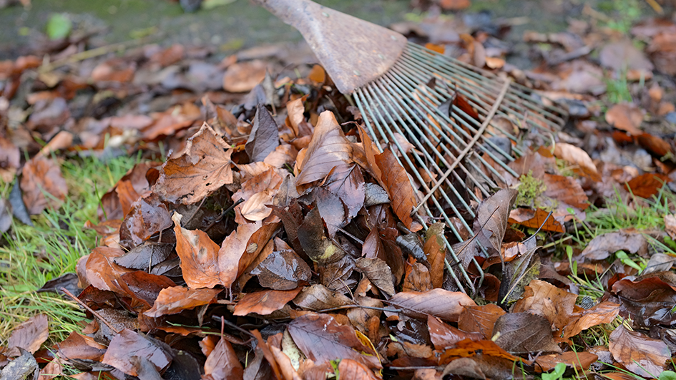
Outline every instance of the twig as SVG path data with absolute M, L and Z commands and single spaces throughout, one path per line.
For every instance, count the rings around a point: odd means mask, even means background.
M 141 38 L 141 39 L 126 41 L 112 44 L 88 50 L 78 53 L 76 53 L 70 56 L 42 66 L 38 70 L 38 72 L 43 73 L 48 72 L 56 68 L 69 64 L 78 62 L 90 58 L 100 56 L 119 49 L 141 44 L 147 42 L 150 38 Z
M 467 144 L 465 148 L 455 159 L 443 176 L 437 180 L 437 183 L 419 203 L 417 207 L 413 210 L 411 214 L 416 213 L 420 207 L 426 203 L 427 199 L 432 196 L 435 191 L 440 187 L 448 176 L 452 173 L 455 168 L 474 146 L 476 142 L 480 139 L 497 111 L 509 88 L 511 81 L 507 78 L 494 104 L 480 128 L 477 130 L 475 135 L 471 141 Z
M 399 313 L 401 310 L 394 309 L 390 309 L 375 307 L 366 306 L 358 305 L 343 305 L 341 306 L 332 308 L 324 309 L 315 312 L 320 313 L 340 310 L 347 309 L 356 308 L 360 308 L 376 310 L 387 312 Z
M 239 199 L 238 201 L 234 203 L 224 211 L 209 225 L 202 231 L 206 231 L 205 232 L 212 228 L 216 223 L 220 222 L 227 213 L 231 211 L 238 205 L 244 201 L 243 199 Z
M 656 13 L 660 14 L 660 15 L 664 13 L 663 8 L 654 0 L 646 0 L 647 3 L 653 8 Z
M 114 332 L 119 335 L 120 331 L 121 330 L 118 330 L 114 327 L 96 312 L 80 300 L 64 287 L 61 287 L 60 290 L 62 291 L 83 307 L 88 311 L 93 314 L 93 315 L 107 326 Z
M 338 228 L 337 230 L 342 233 L 349 237 L 363 246 L 364 245 L 364 241 L 360 240 L 360 239 L 353 235 L 341 228 Z

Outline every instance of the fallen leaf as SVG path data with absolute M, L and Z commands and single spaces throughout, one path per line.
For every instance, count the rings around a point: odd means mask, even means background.
M 561 331 L 569 322 L 573 313 L 577 299 L 577 295 L 558 288 L 545 281 L 537 280 L 532 280 L 529 285 L 525 287 L 525 291 L 521 299 L 516 303 L 511 311 L 514 313 L 528 312 L 540 315 L 546 318 L 550 323 L 552 330 L 557 331 Z
M 298 306 L 305 309 L 316 311 L 352 304 L 352 301 L 341 293 L 332 291 L 323 285 L 319 284 L 317 284 L 304 288 L 302 292 L 292 301 Z
M 440 0 L 439 5 L 442 9 L 454 11 L 462 10 L 467 8 L 471 5 L 471 1 L 469 0 Z
M 554 341 L 551 330 L 551 323 L 545 318 L 541 316 L 525 312 L 523 313 L 510 313 L 502 315 L 496 322 L 494 327 L 493 334 L 497 336 L 495 343 L 511 354 L 526 354 L 532 352 L 550 352 L 559 353 L 562 351 Z
M 510 211 L 509 218 L 509 223 L 514 223 L 523 225 L 527 227 L 536 229 L 540 228 L 545 231 L 559 232 L 563 234 L 564 230 L 562 224 L 552 216 L 547 219 L 549 213 L 541 209 L 532 210 L 524 208 L 517 208 Z
M 44 157 L 37 157 L 30 160 L 24 165 L 20 182 L 23 195 L 23 201 L 31 215 L 37 215 L 47 208 L 51 208 L 58 209 L 66 198 L 68 190 L 66 182 L 61 173 L 60 166 L 52 160 Z
M 246 143 L 245 148 L 251 162 L 257 162 L 264 161 L 268 155 L 274 151 L 279 146 L 278 127 L 272 116 L 264 105 L 258 103 L 252 125 L 252 129 Z
M 648 243 L 645 237 L 640 233 L 612 232 L 599 235 L 592 239 L 582 252 L 579 257 L 589 260 L 605 260 L 616 252 L 622 250 L 629 254 L 637 254 L 644 257 L 648 254 Z
M 229 66 L 223 77 L 223 89 L 229 92 L 245 92 L 250 91 L 257 85 L 263 81 L 266 75 L 267 65 L 263 60 L 254 60 L 240 63 L 235 63 Z
M 346 379 L 363 380 L 375 380 L 379 379 L 375 375 L 371 369 L 362 363 L 348 358 L 340 360 L 337 372 Z
M 125 291 L 119 286 L 118 280 L 123 274 L 133 272 L 132 270 L 122 267 L 114 263 L 114 258 L 119 257 L 125 253 L 121 249 L 104 247 L 97 247 L 90 253 L 86 262 L 86 283 L 90 284 L 100 290 L 111 291 L 120 294 L 125 294 Z
M 637 49 L 631 41 L 627 39 L 608 43 L 599 51 L 599 59 L 602 66 L 618 71 L 625 70 L 641 70 L 648 72 L 653 70 L 653 65 L 647 58 L 641 50 Z
M 403 313 L 419 319 L 426 319 L 428 314 L 450 322 L 457 322 L 460 315 L 463 311 L 465 306 L 476 306 L 475 302 L 465 294 L 461 292 L 452 292 L 439 288 L 422 293 L 416 292 L 401 292 L 394 295 L 388 302 L 397 307 L 401 308 Z
M 172 217 L 176 239 L 176 251 L 181 260 L 181 266 L 183 277 L 187 285 L 192 289 L 201 288 L 212 288 L 217 285 L 222 284 L 218 267 L 220 247 L 210 239 L 204 231 L 196 230 L 192 231 L 181 228 L 181 223 L 182 215 L 175 211 Z
M 112 339 L 102 361 L 101 362 L 112 366 L 127 374 L 134 376 L 139 376 L 138 368 L 133 364 L 131 359 L 135 357 L 147 359 L 158 371 L 162 371 L 168 367 L 172 360 L 170 354 L 166 352 L 155 340 L 125 328 Z
M 14 145 L 11 141 L 0 135 L 0 178 L 6 183 L 11 183 L 20 164 L 20 153 L 19 148 Z
M 67 360 L 79 359 L 100 361 L 103 357 L 106 351 L 107 347 L 98 343 L 92 338 L 88 336 L 79 334 L 76 332 L 72 332 L 63 342 L 57 344 L 59 356 Z
M 620 305 L 609 301 L 605 301 L 581 312 L 577 315 L 574 315 L 570 322 L 564 328 L 564 333 L 563 338 L 568 339 L 591 327 L 599 325 L 613 322 L 619 313 Z
M 180 286 L 166 288 L 161 290 L 154 303 L 152 308 L 143 314 L 149 317 L 157 318 L 163 315 L 167 315 L 179 313 L 184 310 L 193 309 L 197 307 L 211 303 L 222 290 L 220 289 L 190 289 Z
M 635 138 L 638 144 L 650 152 L 661 158 L 673 152 L 671 146 L 668 142 L 663 139 L 651 134 L 647 133 L 643 133 Z
M 632 280 L 626 278 L 612 284 L 612 292 L 619 296 L 621 302 L 620 315 L 624 317 L 631 317 L 635 326 L 650 327 L 657 324 L 671 325 L 676 319 L 676 315 L 670 312 L 676 302 L 676 286 L 672 285 L 674 281 L 672 272 L 664 272 L 660 274 L 654 273 L 648 277 Z
M 225 238 L 218 252 L 218 264 L 217 268 L 221 282 L 225 287 L 230 287 L 234 281 L 238 278 L 255 259 L 267 244 L 280 223 L 263 224 L 260 221 L 255 223 L 240 224 L 237 229 Z
M 162 289 L 176 286 L 176 284 L 166 276 L 151 274 L 140 270 L 124 274 L 119 278 L 117 282 L 120 287 L 126 294 L 132 298 L 132 308 L 146 310 L 151 308 Z
M 578 371 L 587 371 L 591 365 L 599 359 L 597 355 L 587 352 L 579 352 L 569 351 L 561 354 L 551 355 L 546 355 L 538 356 L 535 360 L 538 365 L 535 367 L 543 372 L 547 372 L 554 369 L 558 363 L 564 363 L 569 367 L 574 368 Z
M 615 360 L 623 365 L 630 371 L 638 375 L 646 377 L 656 377 L 664 371 L 666 362 L 671 356 L 670 350 L 666 344 L 660 340 L 650 338 L 636 331 L 629 331 L 622 323 L 609 336 L 609 349 Z
M 323 179 L 330 173 L 338 177 L 344 177 L 351 169 L 350 165 L 353 161 L 352 154 L 352 146 L 345 136 L 333 113 L 329 111 L 324 111 L 320 115 L 309 146 L 301 167 L 301 171 L 296 180 L 296 185 L 302 185 L 311 183 Z
M 395 293 L 393 278 L 391 269 L 386 263 L 386 262 L 378 258 L 363 258 L 363 257 L 356 260 L 356 266 L 370 281 L 374 285 L 380 290 L 390 297 L 394 295 Z
M 574 165 L 574 171 L 591 179 L 596 182 L 601 181 L 601 177 L 595 165 L 587 153 L 579 147 L 565 143 L 556 143 L 553 154 L 558 158 L 568 162 L 570 164 Z
M 425 242 L 423 250 L 430 266 L 429 272 L 433 288 L 441 288 L 443 283 L 444 273 L 444 269 L 446 254 L 446 249 L 443 237 L 445 224 L 443 223 L 434 223 L 425 233 Z
M 144 197 L 133 203 L 130 211 L 123 221 L 120 227 L 120 245 L 126 248 L 131 249 L 141 244 L 156 234 L 172 226 L 172 222 L 171 215 L 166 205 L 159 200 L 158 196 L 154 193 L 150 193 L 148 196 Z
M 169 158 L 159 170 L 160 174 L 153 191 L 163 199 L 172 203 L 192 204 L 200 201 L 217 190 L 222 186 L 233 182 L 233 176 L 230 159 L 232 150 L 216 133 L 212 128 L 205 123 L 199 131 L 188 140 L 183 154 L 175 158 Z
M 559 201 L 583 211 L 589 207 L 588 198 L 578 180 L 572 177 L 568 177 L 559 175 L 544 174 L 543 179 L 545 187 L 546 187 L 543 195 Z
M 226 339 L 221 338 L 217 345 L 207 358 L 204 367 L 205 376 L 210 380 L 238 380 L 243 378 L 244 369 L 230 343 Z
M 431 277 L 427 268 L 421 263 L 415 262 L 407 266 L 403 283 L 402 292 L 425 292 L 432 289 Z
M 668 182 L 670 182 L 670 178 L 665 175 L 657 173 L 645 173 L 632 179 L 624 185 L 625 187 L 635 195 L 648 199 L 657 194 L 664 185 Z
M 245 316 L 250 313 L 254 313 L 260 315 L 267 315 L 284 307 L 287 303 L 295 298 L 303 287 L 299 287 L 291 290 L 265 290 L 244 295 L 235 306 L 233 315 L 240 316 Z
M 251 271 L 251 275 L 257 276 L 261 286 L 278 290 L 291 290 L 297 288 L 300 282 L 309 282 L 311 275 L 311 269 L 291 248 L 286 250 L 274 251 L 269 255 L 257 266 Z
M 393 152 L 388 148 L 382 153 L 374 156 L 375 162 L 382 174 L 381 181 L 384 185 L 392 202 L 391 204 L 394 211 L 397 216 L 411 232 L 418 229 L 414 227 L 414 221 L 411 215 L 417 204 L 414 190 L 410 183 L 408 175 L 406 171 L 399 163 Z
M 432 343 L 433 343 L 436 350 L 442 351 L 446 348 L 455 346 L 455 344 L 465 339 L 474 340 L 483 340 L 483 335 L 479 333 L 466 332 L 452 326 L 443 323 L 437 318 L 432 316 L 428 316 L 428 329 Z
M 30 318 L 16 327 L 12 332 L 7 342 L 8 352 L 8 356 L 20 356 L 19 347 L 31 353 L 35 353 L 46 340 L 49 336 L 48 321 L 47 315 L 43 314 L 39 314 Z
M 113 260 L 116 264 L 126 268 L 140 270 L 146 270 L 150 267 L 163 262 L 170 257 L 170 255 L 174 253 L 174 244 L 166 243 L 159 243 L 147 241 L 142 244 L 135 247 L 122 256 L 114 258 Z
M 506 380 L 514 378 L 514 368 L 521 368 L 525 365 L 530 365 L 530 363 L 507 352 L 495 343 L 489 340 L 474 341 L 469 339 L 465 339 L 457 343 L 454 348 L 448 349 L 443 353 L 439 359 L 440 364 L 452 364 L 463 359 L 471 359 L 471 362 L 467 360 L 462 361 L 451 368 L 462 371 L 461 373 L 468 373 L 462 368 L 466 366 L 472 366 L 476 371 L 477 369 L 487 377 Z
M 370 369 L 382 369 L 378 355 L 371 346 L 367 346 L 360 340 L 352 327 L 339 325 L 332 316 L 324 314 L 316 314 L 312 313 L 301 316 L 293 320 L 288 326 L 288 330 L 293 340 L 306 357 L 312 360 L 319 365 L 323 363 L 338 359 L 352 359 L 364 365 Z
M 506 312 L 501 308 L 493 303 L 481 306 L 466 306 L 460 315 L 458 321 L 458 328 L 464 332 L 469 333 L 476 333 L 481 337 L 480 339 L 490 339 L 494 336 L 493 331 L 496 321 Z
M 606 112 L 605 117 L 607 122 L 616 128 L 625 131 L 634 136 L 638 136 L 643 133 L 639 128 L 643 120 L 643 112 L 640 108 L 633 104 L 625 103 L 617 104 L 613 106 Z

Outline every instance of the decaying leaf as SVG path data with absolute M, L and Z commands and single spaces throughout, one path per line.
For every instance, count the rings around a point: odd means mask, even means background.
M 171 362 L 171 355 L 155 340 L 142 335 L 128 329 L 124 329 L 111 340 L 109 347 L 104 356 L 102 363 L 111 365 L 125 373 L 134 376 L 138 376 L 140 368 L 133 363 L 132 357 L 143 358 L 147 360 L 159 371 L 166 369 Z
M 630 371 L 641 376 L 654 377 L 661 373 L 665 368 L 665 363 L 671 356 L 670 351 L 666 344 L 660 340 L 650 338 L 636 331 L 629 331 L 622 323 L 610 334 L 609 341 L 609 349 L 615 360 L 623 365 Z
M 427 318 L 426 315 L 431 315 L 450 322 L 457 322 L 458 318 L 463 311 L 465 306 L 476 306 L 475 302 L 465 294 L 461 292 L 452 292 L 439 288 L 422 293 L 414 292 L 401 292 L 394 295 L 388 302 L 394 306 L 401 308 L 403 313 L 421 319 Z
M 188 204 L 196 203 L 217 190 L 222 186 L 233 182 L 233 176 L 231 166 L 231 159 L 232 150 L 216 133 L 209 125 L 204 124 L 200 130 L 189 139 L 183 154 L 175 158 L 170 158 L 160 169 L 160 175 L 155 185 L 154 190 L 161 198 L 170 202 Z
M 446 247 L 443 239 L 445 223 L 435 223 L 425 232 L 425 243 L 423 249 L 428 262 L 431 266 L 429 271 L 433 288 L 441 288 L 443 283 L 444 271 L 444 261 L 446 257 Z
M 395 292 L 392 272 L 389 266 L 382 260 L 378 258 L 360 258 L 356 260 L 356 266 L 371 282 L 375 286 L 389 296 L 393 296 Z
M 494 304 L 488 304 L 481 306 L 466 306 L 460 316 L 458 322 L 458 328 L 463 331 L 469 333 L 476 333 L 483 339 L 492 339 L 494 326 L 496 322 L 505 312 L 503 309 Z
M 48 317 L 44 314 L 38 314 L 17 326 L 12 332 L 8 340 L 9 356 L 20 356 L 19 348 L 23 349 L 34 354 L 47 339 L 49 335 L 48 324 Z
M 229 342 L 225 339 L 221 338 L 218 343 L 208 357 L 204 365 L 205 374 L 209 380 L 237 380 L 243 378 L 243 368 L 234 350 Z
M 648 245 L 647 240 L 642 234 L 638 233 L 612 232 L 596 236 L 587 246 L 579 256 L 589 260 L 602 260 L 606 259 L 619 250 L 623 250 L 627 253 L 636 254 L 643 256 L 647 255 Z
M 499 317 L 495 324 L 493 334 L 497 336 L 495 343 L 507 351 L 513 354 L 523 354 L 531 352 L 549 352 L 560 353 L 562 349 L 554 342 L 552 334 L 550 321 L 541 316 L 532 314 L 527 313 L 509 313 Z
M 246 151 L 250 158 L 251 162 L 257 162 L 264 161 L 268 155 L 276 149 L 279 144 L 278 129 L 277 125 L 268 110 L 263 105 L 259 104 L 256 109 L 256 113 L 254 117 L 253 126 L 245 147 Z
M 61 173 L 60 166 L 52 160 L 44 157 L 36 157 L 27 162 L 23 169 L 21 179 L 21 189 L 23 193 L 23 201 L 31 215 L 35 215 L 40 214 L 45 208 L 58 208 L 65 199 L 68 191 L 66 182 Z
M 577 299 L 577 295 L 558 288 L 544 281 L 538 280 L 532 280 L 529 285 L 525 287 L 525 291 L 522 298 L 514 306 L 512 312 L 516 313 L 523 312 L 528 312 L 540 315 L 544 317 L 550 322 L 552 329 L 560 331 L 568 324 L 573 312 L 575 304 Z
M 375 162 L 382 174 L 381 180 L 385 187 L 392 202 L 392 207 L 396 214 L 408 229 L 413 231 L 419 229 L 414 227 L 414 221 L 411 214 L 417 203 L 413 187 L 411 185 L 405 169 L 398 162 L 394 153 L 388 148 L 382 153 L 375 156 Z

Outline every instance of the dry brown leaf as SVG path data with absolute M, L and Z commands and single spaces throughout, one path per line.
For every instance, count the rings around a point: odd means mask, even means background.
M 218 269 L 221 282 L 225 287 L 230 287 L 234 281 L 238 278 L 255 259 L 267 244 L 272 235 L 279 225 L 279 223 L 264 224 L 260 222 L 240 224 L 236 230 L 226 237 L 221 246 L 218 253 Z
M 12 332 L 8 340 L 9 356 L 19 356 L 20 354 L 18 348 L 21 348 L 31 353 L 35 353 L 46 340 L 49 336 L 48 321 L 47 315 L 43 314 L 39 314 L 30 318 L 16 327 Z
M 439 288 L 422 293 L 416 292 L 399 292 L 387 302 L 395 306 L 401 308 L 403 313 L 421 319 L 426 319 L 428 315 L 432 315 L 444 320 L 452 322 L 457 322 L 460 315 L 464 310 L 464 306 L 476 306 L 476 303 L 464 293 L 460 292 L 452 292 Z
M 605 301 L 583 311 L 577 315 L 573 316 L 570 322 L 564 328 L 564 339 L 568 339 L 591 327 L 606 323 L 610 323 L 613 322 L 619 313 L 620 305 L 609 301 Z
M 591 365 L 598 360 L 598 356 L 588 352 L 579 352 L 569 351 L 561 354 L 551 355 L 546 355 L 538 356 L 535 360 L 538 365 L 537 369 L 541 369 L 542 372 L 547 372 L 554 369 L 557 363 L 564 363 L 571 368 L 575 368 L 579 371 L 587 371 Z
M 144 313 L 146 316 L 156 318 L 161 316 L 179 313 L 184 310 L 192 309 L 196 307 L 211 303 L 221 291 L 221 289 L 190 289 L 180 286 L 166 288 L 161 290 L 152 308 Z
M 375 156 L 375 161 L 382 174 L 381 180 L 385 187 L 392 202 L 391 205 L 397 216 L 409 230 L 414 231 L 421 229 L 415 226 L 411 214 L 417 203 L 414 190 L 410 182 L 406 170 L 400 165 L 392 151 L 388 148 L 382 153 Z
M 88 257 L 86 263 L 86 283 L 90 284 L 99 290 L 110 291 L 120 294 L 127 294 L 119 285 L 118 280 L 123 274 L 135 271 L 122 267 L 114 263 L 113 259 L 124 255 L 124 251 L 116 248 L 100 247 L 96 247 Z
M 596 182 L 601 181 L 601 177 L 595 165 L 587 153 L 579 147 L 565 143 L 556 143 L 553 154 L 558 158 L 563 160 L 574 166 L 575 166 L 574 170 Z
M 469 333 L 476 333 L 480 335 L 482 339 L 491 339 L 493 336 L 493 329 L 496 322 L 506 312 L 501 308 L 493 303 L 481 306 L 466 306 L 460 316 L 458 322 L 458 328 L 464 332 Z
M 252 90 L 255 86 L 263 81 L 266 74 L 267 64 L 261 60 L 255 60 L 241 63 L 235 63 L 229 66 L 223 77 L 223 90 L 230 92 L 247 92 Z
M 618 129 L 625 131 L 634 136 L 638 136 L 643 133 L 639 128 L 643 120 L 643 111 L 636 105 L 625 103 L 617 104 L 612 107 L 606 112 L 605 117 L 606 121 Z
M 630 371 L 640 376 L 649 377 L 655 377 L 662 373 L 665 369 L 665 363 L 672 356 L 666 343 L 658 339 L 650 338 L 636 331 L 630 331 L 622 324 L 609 336 L 609 349 L 615 360 L 623 365 Z
M 220 247 L 210 239 L 204 231 L 196 230 L 192 231 L 182 228 L 180 224 L 182 215 L 176 212 L 172 217 L 176 239 L 176 251 L 181 260 L 181 266 L 183 277 L 187 285 L 192 289 L 203 288 L 212 288 L 217 285 L 222 284 L 220 277 L 218 264 Z
M 514 306 L 512 312 L 517 313 L 526 311 L 543 316 L 549 321 L 553 330 L 562 330 L 570 321 L 577 299 L 577 295 L 558 288 L 547 282 L 535 279 L 531 281 L 529 285 L 525 287 L 525 291 L 522 297 Z
M 402 290 L 404 292 L 425 292 L 432 289 L 431 277 L 427 268 L 422 263 L 414 262 L 411 264 L 406 266 L 406 270 Z
M 445 223 L 434 223 L 425 233 L 425 243 L 423 247 L 423 250 L 430 265 L 429 271 L 433 288 L 441 288 L 443 283 L 444 273 L 444 261 L 446 256 L 446 252 L 444 240 L 443 241 Z
M 59 164 L 50 159 L 43 157 L 36 157 L 26 162 L 23 168 L 20 184 L 23 195 L 23 200 L 30 215 L 37 215 L 47 208 L 51 208 L 58 209 L 66 198 L 68 190 L 66 182 L 61 173 Z
M 238 380 L 243 378 L 243 368 L 234 350 L 229 342 L 222 337 L 208 357 L 204 364 L 205 376 L 210 380 Z
M 267 315 L 284 307 L 289 302 L 295 298 L 303 287 L 299 287 L 291 290 L 265 290 L 247 294 L 242 297 L 235 306 L 233 315 L 240 316 L 245 316 L 250 313 L 254 313 L 260 315 Z
M 155 185 L 154 190 L 161 198 L 172 203 L 192 204 L 200 201 L 205 197 L 216 191 L 222 186 L 233 182 L 233 176 L 230 158 L 233 150 L 216 133 L 212 128 L 205 123 L 199 131 L 188 140 L 184 153 L 180 156 L 175 158 L 169 158 L 165 164 L 160 168 L 160 175 Z

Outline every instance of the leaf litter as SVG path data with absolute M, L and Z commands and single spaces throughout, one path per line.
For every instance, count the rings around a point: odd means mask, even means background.
M 491 167 L 475 168 L 501 185 L 491 195 L 457 182 L 458 199 L 443 200 L 443 209 L 469 203 L 474 214 L 448 220 L 425 217 L 417 211 L 422 192 L 435 178 L 414 179 L 403 158 L 416 148 L 402 135 L 395 136 L 401 149 L 374 141 L 362 116 L 344 102 L 321 66 L 300 65 L 296 76 L 283 56 L 231 57 L 215 63 L 211 50 L 175 45 L 165 49 L 149 44 L 116 56 L 103 54 L 69 66 L 54 66 L 37 54 L 59 52 L 58 48 L 0 63 L 1 100 L 25 99 L 27 104 L 0 102 L 0 179 L 13 185 L 12 195 L 0 200 L 0 230 L 11 238 L 15 223 L 60 208 L 69 195 L 60 165 L 79 156 L 111 157 L 138 153 L 142 160 L 100 198 L 98 221 L 87 222 L 100 238 L 71 274 L 49 281 L 41 291 L 74 293 L 92 322 L 60 343 L 49 341 L 49 316 L 40 313 L 18 325 L 0 348 L 2 375 L 52 373 L 110 378 L 307 379 L 334 377 L 362 379 L 395 378 L 438 379 L 446 375 L 476 378 L 512 379 L 515 368 L 528 375 L 564 370 L 617 379 L 621 369 L 642 377 L 656 377 L 674 367 L 673 306 L 676 302 L 674 195 L 673 87 L 666 76 L 673 75 L 673 21 L 648 19 L 635 24 L 630 35 L 646 43 L 640 46 L 588 20 L 571 20 L 568 33 L 523 34 L 540 63 L 525 71 L 505 62 L 511 44 L 494 45 L 501 35 L 500 20 L 490 20 L 495 36 L 462 21 L 431 17 L 410 25 L 392 25 L 440 51 L 449 48 L 460 61 L 508 75 L 516 82 L 545 93 L 571 114 L 565 131 L 549 136 L 519 127 L 521 120 L 500 121 L 517 135 L 519 158 L 501 163 L 485 157 Z M 462 267 L 477 293 L 467 295 L 453 282 Z M 471 103 L 460 95 L 447 104 L 476 119 Z M 442 9 L 464 9 L 470 2 L 444 1 Z M 452 41 L 438 33 L 446 27 L 462 31 Z M 595 49 L 599 60 L 588 58 Z

